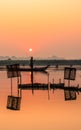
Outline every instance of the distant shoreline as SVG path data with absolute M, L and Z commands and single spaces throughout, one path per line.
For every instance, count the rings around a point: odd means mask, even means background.
M 54 65 L 52 66 L 66 65 L 74 66 L 75 65 L 81 65 L 81 60 L 56 60 L 52 59 L 54 60 L 49 59 L 51 60 L 47 59 L 49 60 L 45 59 L 46 60 L 43 59 L 41 60 L 34 60 L 34 65 L 37 66 L 41 66 L 52 65 L 50 66 Z M 12 64 L 19 64 L 25 66 L 29 65 L 30 64 L 30 60 L 0 60 L 0 66 L 4 66 Z

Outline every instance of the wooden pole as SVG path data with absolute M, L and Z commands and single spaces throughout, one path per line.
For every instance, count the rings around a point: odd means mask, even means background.
M 52 81 L 53 83 L 54 85 L 54 77 Z M 53 88 L 53 92 L 54 94 L 54 90 Z
M 48 100 L 50 100 L 50 87 L 49 76 L 49 72 L 48 74 Z
M 12 90 L 13 92 L 12 87 L 12 76 L 11 79 L 11 97 L 12 95 Z
M 30 61 L 31 73 L 31 78 L 32 90 L 32 94 L 34 94 L 33 81 L 33 77 L 34 79 L 33 74 L 33 57 L 31 57 Z
M 22 78 L 20 74 L 20 86 L 22 83 Z M 20 88 L 20 96 L 22 99 L 22 90 Z
M 70 87 L 70 80 L 68 80 L 68 87 Z
M 19 98 L 19 91 L 18 87 L 19 81 L 19 77 L 17 77 L 17 95 Z

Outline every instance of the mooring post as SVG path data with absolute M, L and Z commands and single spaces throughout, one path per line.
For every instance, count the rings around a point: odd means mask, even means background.
M 12 76 L 11 79 L 11 97 L 12 95 L 12 90 L 13 92 L 12 87 Z
M 59 79 L 59 84 L 61 84 L 61 79 Z
M 22 83 L 22 76 L 20 74 L 20 86 Z M 22 99 L 22 89 L 20 89 L 20 96 Z
M 50 87 L 49 76 L 49 72 L 48 74 L 48 100 L 50 100 Z
M 70 87 L 70 78 L 68 81 L 68 87 Z
M 54 79 L 53 77 L 52 83 L 54 84 Z M 53 94 L 54 92 L 54 87 L 53 89 Z
M 31 78 L 32 90 L 32 94 L 34 94 L 33 83 L 33 77 L 34 79 L 33 74 L 33 57 L 31 57 L 30 61 L 31 73 Z

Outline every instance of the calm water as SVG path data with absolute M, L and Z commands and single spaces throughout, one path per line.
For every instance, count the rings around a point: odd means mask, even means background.
M 20 111 L 14 111 L 7 109 L 6 108 L 7 100 L 7 96 L 10 95 L 10 79 L 7 78 L 7 75 L 5 71 L 4 72 L 0 72 L 0 129 L 3 130 L 81 130 L 81 95 L 79 92 L 79 96 L 77 93 L 77 100 L 71 101 L 64 101 L 64 91 L 62 90 L 55 90 L 54 93 L 51 89 L 50 94 L 50 100 L 48 100 L 48 91 L 43 91 L 38 90 L 34 91 L 34 95 L 32 95 L 32 91 L 30 90 L 23 90 L 22 92 L 22 96 L 21 107 Z M 54 77 L 54 82 L 58 84 L 60 77 L 62 82 L 63 82 L 63 71 L 56 71 L 50 70 L 50 82 L 52 82 Z M 43 82 L 47 83 L 48 77 L 49 76 L 39 73 L 35 73 L 34 78 L 34 82 Z M 81 79 L 80 74 L 81 76 L 81 71 L 77 71 L 76 80 L 77 81 L 71 82 L 71 84 L 76 86 L 78 83 L 81 87 Z M 24 73 L 22 74 L 23 78 L 23 83 L 30 83 L 30 73 Z M 13 80 L 13 95 L 16 95 L 17 93 L 17 85 L 15 77 Z M 67 86 L 67 81 L 66 84 Z

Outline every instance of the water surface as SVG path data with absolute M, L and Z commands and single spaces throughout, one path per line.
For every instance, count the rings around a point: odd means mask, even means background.
M 13 111 L 6 108 L 7 102 L 7 96 L 10 95 L 10 79 L 7 78 L 7 75 L 5 71 L 1 71 L 3 72 L 0 72 L 0 125 L 1 123 L 0 128 L 2 130 L 37 130 L 81 130 L 81 95 L 79 92 L 79 96 L 77 93 L 77 100 L 71 101 L 65 101 L 64 98 L 64 91 L 62 90 L 54 90 L 56 91 L 51 90 L 50 93 L 50 100 L 48 100 L 48 91 L 38 90 L 34 91 L 34 95 L 32 95 L 32 91 L 30 90 L 23 90 L 22 92 L 22 96 L 21 107 L 20 111 Z M 61 82 L 63 82 L 63 71 L 56 71 L 50 70 L 49 75 L 50 73 L 50 82 L 53 82 L 53 78 L 55 83 L 58 83 L 60 78 L 61 78 Z M 48 76 L 41 73 L 35 73 L 34 76 L 34 82 L 43 82 L 47 83 L 48 81 Z M 76 80 L 77 81 L 72 81 L 71 84 L 76 86 L 78 83 L 81 87 L 81 79 L 80 74 L 81 76 L 81 71 L 77 71 Z M 24 73 L 22 74 L 23 78 L 23 83 L 30 83 L 30 73 Z M 17 85 L 16 78 L 14 78 L 13 81 L 13 95 L 16 96 L 17 94 Z M 66 80 L 66 84 L 67 86 L 67 82 Z

